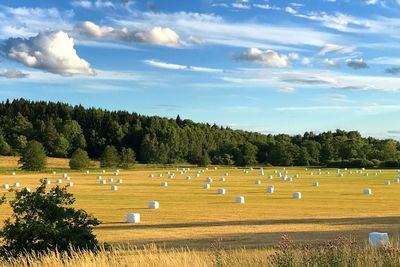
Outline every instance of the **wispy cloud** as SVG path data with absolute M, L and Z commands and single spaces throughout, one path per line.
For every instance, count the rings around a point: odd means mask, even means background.
M 164 69 L 177 70 L 181 70 L 199 72 L 207 72 L 220 73 L 224 71 L 221 69 L 212 68 L 202 67 L 187 65 L 183 65 L 170 63 L 154 60 L 145 60 L 144 63 L 151 66 Z

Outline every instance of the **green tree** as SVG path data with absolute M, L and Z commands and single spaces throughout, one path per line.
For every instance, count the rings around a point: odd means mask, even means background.
M 12 218 L 6 220 L 4 225 L 0 232 L 0 236 L 3 240 L 3 244 L 0 248 L 1 254 L 9 256 L 17 256 L 28 252 L 43 253 L 50 251 L 67 251 L 71 249 L 76 249 L 94 250 L 98 248 L 98 242 L 94 234 L 92 233 L 93 227 L 100 223 L 96 218 L 90 215 L 83 210 L 78 210 L 70 207 L 75 201 L 73 195 L 67 192 L 66 188 L 55 187 L 50 190 L 50 192 L 46 192 L 46 186 L 43 180 L 41 184 L 34 192 L 29 192 L 25 189 L 15 193 L 15 198 L 9 202 L 13 212 Z
M 72 156 L 69 162 L 69 165 L 71 169 L 81 170 L 86 169 L 88 168 L 90 164 L 90 160 L 87 152 L 79 148 L 72 154 Z
M 114 146 L 110 145 L 108 145 L 104 150 L 100 160 L 100 163 L 101 167 L 116 167 L 118 166 L 120 162 L 120 158 L 117 150 Z
M 239 148 L 239 152 L 236 158 L 236 165 L 241 166 L 246 166 L 255 165 L 257 162 L 257 147 L 254 145 L 250 143 L 246 143 L 239 145 L 238 150 Z
M 22 169 L 27 170 L 39 171 L 44 169 L 46 167 L 47 163 L 47 158 L 42 144 L 34 140 L 33 140 L 29 142 L 28 143 L 26 147 L 22 153 L 19 163 L 22 164 Z
M 10 155 L 11 151 L 11 147 L 6 141 L 3 135 L 0 135 L 0 154 L 3 155 Z
M 130 148 L 122 148 L 121 155 L 121 159 L 120 166 L 123 168 L 127 169 L 132 167 L 136 162 L 135 152 Z

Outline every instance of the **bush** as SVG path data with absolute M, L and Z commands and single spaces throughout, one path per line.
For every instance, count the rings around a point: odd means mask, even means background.
M 72 154 L 71 160 L 70 158 L 69 165 L 71 169 L 74 169 L 79 170 L 86 169 L 88 168 L 90 164 L 90 160 L 87 152 L 79 148 Z
M 25 189 L 15 193 L 15 199 L 9 202 L 13 212 L 12 219 L 7 219 L 0 233 L 0 236 L 3 240 L 3 244 L 0 248 L 0 253 L 3 255 L 18 256 L 27 252 L 44 253 L 49 251 L 66 251 L 79 249 L 94 250 L 98 248 L 98 242 L 92 232 L 93 227 L 100 223 L 97 219 L 88 214 L 83 210 L 77 210 L 70 207 L 75 201 L 72 194 L 68 193 L 66 189 L 58 187 L 52 188 L 48 194 L 43 180 L 41 184 L 34 192 L 29 192 Z
M 400 167 L 400 163 L 398 161 L 394 161 L 388 160 L 389 161 L 385 161 L 381 162 L 380 166 L 382 167 L 391 168 L 398 168 Z
M 123 148 L 121 152 L 121 159 L 120 166 L 123 168 L 127 169 L 132 167 L 136 162 L 135 152 L 130 148 Z
M 34 140 L 29 142 L 24 150 L 23 149 L 22 155 L 19 161 L 20 164 L 22 164 L 22 169 L 27 170 L 39 171 L 44 169 L 47 165 L 47 158 L 42 144 Z
M 101 167 L 116 167 L 119 165 L 120 161 L 119 155 L 117 150 L 114 146 L 108 145 L 104 150 L 100 160 L 100 163 Z

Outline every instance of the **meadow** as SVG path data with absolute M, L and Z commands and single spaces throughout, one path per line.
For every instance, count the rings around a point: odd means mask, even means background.
M 360 242 L 365 242 L 370 231 L 388 232 L 392 238 L 398 236 L 400 210 L 396 207 L 400 200 L 400 184 L 393 182 L 397 175 L 397 170 L 384 170 L 375 177 L 376 170 L 366 170 L 361 174 L 356 174 L 354 170 L 342 171 L 343 177 L 338 176 L 333 169 L 323 169 L 319 176 L 316 169 L 286 168 L 289 177 L 299 174 L 299 178 L 294 178 L 292 182 L 285 181 L 273 174 L 275 170 L 284 173 L 283 168 L 264 168 L 265 175 L 261 177 L 259 169 L 249 170 L 246 174 L 243 169 L 233 168 L 206 169 L 193 167 L 185 174 L 180 174 L 175 168 L 148 168 L 140 166 L 132 170 L 122 170 L 117 177 L 114 170 L 107 170 L 104 175 L 100 169 L 91 169 L 90 173 L 65 170 L 67 161 L 59 159 L 50 159 L 48 172 L 38 173 L 17 171 L 15 176 L 10 175 L 13 168 L 10 157 L 3 161 L 0 184 L 20 182 L 22 187 L 36 188 L 41 178 L 49 178 L 54 186 L 57 179 L 62 178 L 62 173 L 67 172 L 75 186 L 68 189 L 77 197 L 75 205 L 95 215 L 103 223 L 94 230 L 100 241 L 112 244 L 141 246 L 149 243 L 168 248 L 188 247 L 194 249 L 206 249 L 217 240 L 225 248 L 260 248 L 276 245 L 283 234 L 288 234 L 294 241 L 307 242 L 316 242 L 333 239 L 339 236 L 350 236 Z M 125 224 L 126 215 L 130 212 L 141 213 L 141 222 L 137 224 Z M 0 211 L 1 222 L 10 215 L 9 206 L 3 206 Z M 155 200 L 160 202 L 160 208 L 155 210 L 148 209 L 148 202 Z M 100 175 L 105 179 L 114 178 L 114 182 L 100 185 L 96 177 Z M 111 186 L 118 178 L 123 179 L 123 184 L 118 185 L 118 191 L 111 191 Z M 202 189 L 207 177 L 213 178 L 210 189 Z M 245 197 L 245 204 L 236 204 L 235 199 L 239 195 Z M 275 185 L 275 192 L 271 194 L 264 191 L 268 185 Z M 372 189 L 372 195 L 363 195 L 362 190 L 367 187 Z M 292 194 L 297 191 L 302 193 L 302 199 L 293 199 Z M 226 195 L 217 195 L 217 188 L 226 188 Z M 230 173 L 225 182 L 218 181 L 226 172 Z M 173 179 L 168 178 L 167 171 L 176 173 Z M 320 182 L 319 188 L 311 186 L 314 181 Z M 198 178 L 194 173 L 198 170 L 204 170 Z M 168 181 L 168 187 L 160 186 L 163 181 Z M 391 185 L 385 185 L 385 180 L 392 180 Z M 189 174 L 192 178 L 189 182 L 185 179 Z M 257 185 L 255 179 L 260 179 L 262 183 Z M 55 176 L 50 169 L 58 171 Z M 6 193 L 5 189 L 0 189 L 0 193 Z M 273 179 L 268 179 L 268 175 L 273 175 Z M 148 176 L 154 174 L 153 178 Z

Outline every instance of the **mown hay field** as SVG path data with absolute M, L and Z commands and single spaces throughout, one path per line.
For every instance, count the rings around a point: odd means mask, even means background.
M 323 169 L 319 176 L 316 169 L 287 168 L 289 178 L 299 173 L 299 178 L 293 178 L 292 182 L 284 181 L 274 174 L 275 170 L 284 174 L 283 168 L 264 168 L 265 175 L 261 176 L 258 168 L 244 174 L 243 169 L 229 168 L 209 168 L 196 177 L 194 172 L 202 168 L 193 168 L 185 174 L 181 174 L 172 168 L 158 168 L 122 170 L 117 177 L 112 169 L 103 174 L 100 169 L 92 169 L 89 174 L 84 172 L 68 171 L 74 186 L 69 189 L 76 197 L 75 205 L 93 214 L 103 222 L 94 230 L 100 241 L 115 244 L 141 245 L 151 243 L 166 247 L 189 247 L 193 249 L 204 249 L 217 240 L 222 247 L 239 248 L 243 247 L 252 248 L 276 245 L 282 235 L 287 234 L 295 241 L 314 242 L 336 238 L 340 236 L 350 236 L 361 242 L 366 242 L 369 231 L 384 231 L 397 238 L 400 224 L 400 210 L 397 205 L 400 201 L 400 184 L 393 181 L 398 175 L 396 170 L 384 170 L 375 177 L 376 170 L 366 170 L 361 174 L 356 174 L 354 170 L 342 171 L 343 177 L 338 176 L 333 169 Z M 36 188 L 41 178 L 49 178 L 54 186 L 57 179 L 62 179 L 63 170 L 59 169 L 54 176 L 51 171 L 40 173 L 31 173 L 19 171 L 13 177 L 9 171 L 3 171 L 0 175 L 0 185 L 7 183 L 11 185 L 18 181 L 22 187 Z M 141 222 L 137 224 L 128 224 L 124 222 L 128 212 L 136 212 L 141 214 Z M 8 206 L 1 206 L 0 211 L 1 222 L 11 214 Z M 100 175 L 105 179 L 114 178 L 114 182 L 100 185 L 96 177 Z M 152 210 L 147 208 L 149 201 L 159 201 L 160 209 Z M 207 177 L 213 178 L 210 189 L 202 189 Z M 118 184 L 118 191 L 110 191 L 118 178 L 123 179 L 123 184 Z M 235 200 L 236 196 L 245 196 L 245 204 L 237 204 Z M 271 194 L 264 191 L 268 185 L 275 185 L 275 192 Z M 293 192 L 302 192 L 302 199 L 292 199 Z M 217 188 L 226 188 L 226 195 L 217 195 Z M 372 189 L 372 195 L 365 195 L 361 192 L 367 187 Z M 226 172 L 230 173 L 225 182 L 218 181 Z M 173 179 L 168 178 L 167 171 L 176 173 Z M 160 186 L 163 181 L 168 181 L 169 187 Z M 319 187 L 312 187 L 314 180 L 320 183 Z M 255 183 L 255 179 L 261 179 L 261 186 Z M 391 185 L 385 185 L 385 180 L 391 180 Z M 191 176 L 191 180 L 187 181 L 185 176 Z M 0 188 L 0 193 L 6 193 L 4 189 Z M 268 179 L 268 175 L 273 175 L 273 179 Z M 3 168 L 12 169 L 11 165 Z M 50 169 L 58 168 L 50 165 Z M 157 177 L 162 172 L 163 177 Z M 148 176 L 154 174 L 154 179 Z M 9 198 L 13 195 L 7 192 Z

